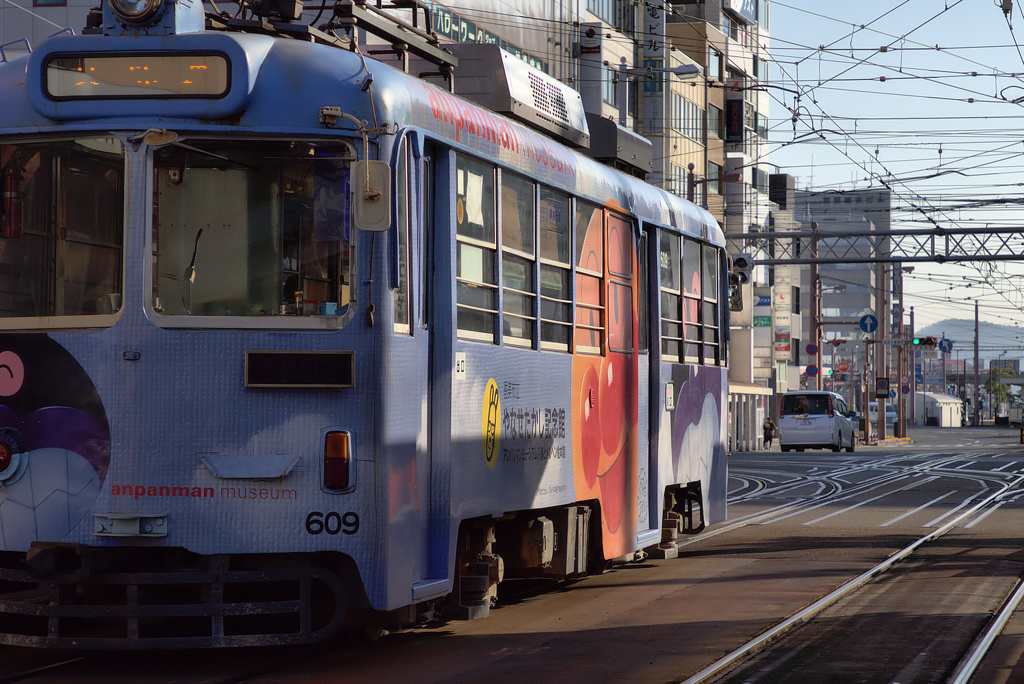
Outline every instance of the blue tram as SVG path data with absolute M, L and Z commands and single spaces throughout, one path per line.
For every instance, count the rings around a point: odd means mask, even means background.
M 401 625 L 436 616 L 485 616 L 504 577 L 574 577 L 655 546 L 670 550 L 676 534 L 724 519 L 726 494 L 727 290 L 723 233 L 707 211 L 593 160 L 547 135 L 363 55 L 342 39 L 279 21 L 227 19 L 185 0 L 110 0 L 87 34 L 53 36 L 32 52 L 0 63 L 0 168 L 4 182 L 0 256 L 0 644 L 69 648 L 205 647 L 301 643 L 325 638 L 347 623 Z

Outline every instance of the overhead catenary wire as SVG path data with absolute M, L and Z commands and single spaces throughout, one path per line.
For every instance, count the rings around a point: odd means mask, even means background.
M 927 194 L 931 198 L 935 197 L 934 192 L 926 186 L 934 184 L 937 177 L 928 171 L 934 171 L 937 165 L 925 163 L 923 158 L 899 160 L 884 158 L 908 144 L 906 131 L 893 130 L 889 132 L 875 130 L 858 132 L 850 124 L 857 122 L 857 117 L 846 117 L 830 121 L 830 127 L 840 131 L 854 143 L 859 141 L 865 149 L 870 144 L 874 149 L 874 156 L 864 149 L 860 152 L 872 165 L 871 157 L 882 157 L 873 168 L 861 166 L 867 173 L 862 174 L 863 181 L 872 184 L 878 180 L 879 174 L 889 173 L 896 181 L 904 177 L 918 194 Z M 995 168 L 985 173 L 985 177 L 999 178 L 1004 173 L 1008 175 L 1014 171 L 1013 154 L 1009 154 L 1000 161 L 999 156 L 991 153 L 991 141 L 997 141 L 1005 147 L 1010 147 L 1020 142 L 1020 135 L 1015 131 L 1007 131 L 1004 135 L 987 133 L 981 138 L 974 129 L 962 131 L 943 132 L 938 139 L 940 140 L 949 135 L 955 135 L 964 140 L 973 135 L 979 142 L 969 145 L 961 144 L 959 151 L 946 145 L 947 156 L 943 160 L 943 166 L 952 166 L 955 170 L 951 173 L 962 172 L 968 167 L 962 163 L 961 159 L 973 159 L 975 167 L 980 159 L 989 158 Z M 959 202 L 949 200 L 948 193 L 955 192 L 956 186 L 945 184 L 947 196 L 932 204 L 928 211 L 933 210 L 948 225 L 956 225 L 960 222 L 974 220 L 974 218 L 961 215 L 962 210 L 973 208 L 976 212 L 998 204 L 1005 204 L 1010 201 L 998 198 Z M 781 82 L 787 85 L 792 85 L 806 92 L 813 88 L 820 89 L 814 92 L 816 98 L 825 96 L 825 88 L 835 85 L 835 81 L 830 81 L 826 78 L 801 80 L 784 78 Z M 972 59 L 970 71 L 987 72 L 1010 82 L 1021 83 L 1018 75 L 1003 69 L 995 68 Z M 841 148 L 833 141 L 819 136 L 817 139 L 809 137 L 801 144 L 833 149 L 842 154 L 847 151 Z M 907 79 L 912 83 L 916 80 L 921 83 L 928 83 L 930 87 L 955 87 L 944 74 L 928 79 Z M 784 147 L 790 142 L 784 140 L 779 134 L 786 130 L 785 123 L 773 121 L 771 130 L 774 134 L 775 150 Z M 819 46 L 803 45 L 805 61 L 821 56 Z M 893 226 L 912 221 L 924 221 L 929 223 L 933 220 L 893 215 Z M 972 269 L 981 277 L 982 281 L 991 285 L 997 284 L 991 270 L 984 272 L 978 269 Z M 787 73 L 787 64 L 778 60 L 779 53 L 789 51 L 776 49 L 774 53 L 776 57 L 776 64 L 784 74 L 793 74 L 795 69 L 789 68 Z M 950 56 L 948 51 L 917 45 L 916 49 L 938 52 L 944 57 Z M 994 90 L 992 94 L 978 100 L 986 99 L 991 102 L 1000 101 L 999 92 Z M 965 182 L 963 189 L 973 194 L 984 192 L 968 185 L 969 177 Z M 927 96 L 931 102 L 942 102 L 934 98 L 950 96 L 930 92 Z M 929 121 L 945 120 L 954 121 L 952 117 L 929 116 Z M 857 53 L 865 55 L 885 54 L 875 49 Z M 913 119 L 889 116 L 887 120 L 897 122 L 902 120 L 909 121 Z M 846 85 L 867 84 L 868 80 L 858 81 L 851 79 Z M 894 197 L 894 205 L 899 209 L 900 192 L 895 192 Z M 1009 304 L 1019 310 L 1021 302 L 1017 300 L 1010 300 Z M 838 61 L 846 57 L 841 55 L 834 55 L 830 53 L 828 58 Z M 993 295 L 1006 299 L 1006 293 L 997 293 L 993 287 Z M 892 137 L 891 146 L 887 145 L 885 137 L 887 133 Z M 905 63 L 900 63 L 903 74 L 909 71 Z M 839 20 L 818 14 L 818 16 L 834 22 Z M 833 187 L 851 187 L 851 183 L 843 183 Z M 1006 106 L 1017 107 L 1016 103 L 1006 101 Z M 954 103 L 959 96 L 953 96 L 948 100 Z M 1013 184 L 996 182 L 995 185 L 1004 186 Z M 915 168 L 906 166 L 915 162 L 919 165 Z M 921 136 L 929 135 L 929 131 L 922 131 Z M 949 215 L 947 211 L 956 211 L 956 215 Z M 928 75 L 935 76 L 935 70 L 931 70 Z M 979 45 L 972 48 L 976 50 L 984 46 Z M 929 110 L 927 114 L 932 115 L 935 110 Z M 917 136 L 917 131 L 908 135 Z M 874 64 L 876 60 L 872 59 L 868 62 Z M 961 116 L 955 120 L 965 120 Z M 963 270 L 972 270 L 970 266 Z M 846 22 L 847 27 L 853 22 Z M 941 142 L 937 144 L 941 150 Z M 976 70 L 975 66 L 983 67 Z M 843 32 L 844 37 L 849 32 Z M 872 92 L 879 89 L 874 87 Z M 830 44 L 835 45 L 837 40 Z M 1013 141 L 1008 143 L 1007 138 Z

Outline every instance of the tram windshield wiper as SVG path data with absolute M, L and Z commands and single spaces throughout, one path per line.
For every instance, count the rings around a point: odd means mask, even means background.
M 195 282 L 196 268 L 196 263 L 199 241 L 203 231 L 201 227 L 195 236 L 194 249 L 190 264 L 188 266 L 184 274 L 184 279 L 191 284 Z
M 254 171 L 261 171 L 260 168 L 228 157 L 214 152 L 180 142 L 175 141 L 169 145 L 180 148 L 223 161 Z

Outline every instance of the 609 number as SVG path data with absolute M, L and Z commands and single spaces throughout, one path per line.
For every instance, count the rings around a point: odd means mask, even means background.
M 325 513 L 314 511 L 307 516 L 305 523 L 305 530 L 312 535 L 317 535 L 325 532 L 331 535 L 341 533 L 352 535 L 358 532 L 360 522 L 358 514 L 354 512 L 339 513 L 334 511 Z

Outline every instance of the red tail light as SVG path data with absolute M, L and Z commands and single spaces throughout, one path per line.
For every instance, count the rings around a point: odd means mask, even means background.
M 833 418 L 835 414 L 833 402 L 833 398 L 830 396 L 828 396 L 828 416 Z
M 11 466 L 13 455 L 11 448 L 5 441 L 0 440 L 0 472 L 6 471 Z
M 330 490 L 339 491 L 350 488 L 351 474 L 350 460 L 351 456 L 351 437 L 349 432 L 335 431 L 326 433 L 324 447 L 324 467 L 323 471 L 324 487 Z

